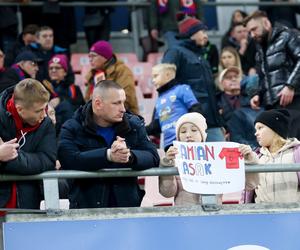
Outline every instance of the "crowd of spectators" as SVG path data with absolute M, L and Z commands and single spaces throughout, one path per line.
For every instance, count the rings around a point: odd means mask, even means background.
M 87 8 L 83 23 L 88 45 L 89 69 L 81 85 L 85 87 L 85 94 L 75 83 L 75 77 L 70 61 L 72 55 L 69 45 L 73 43 L 74 8 L 70 7 L 62 8 L 55 2 L 49 1 L 47 6 L 36 10 L 40 19 L 24 10 L 24 28 L 21 34 L 10 32 L 16 28 L 16 19 L 11 16 L 7 19 L 6 27 L 1 21 L 3 8 L 13 15 L 15 11 L 9 7 L 0 7 L 0 31 L 4 30 L 0 38 L 0 121 L 1 128 L 0 159 L 1 173 L 11 173 L 23 175 L 40 173 L 47 170 L 56 169 L 93 171 L 105 168 L 130 168 L 136 170 L 158 167 L 160 161 L 157 149 L 147 136 L 162 133 L 165 141 L 161 145 L 166 155 L 161 160 L 164 166 L 171 166 L 177 151 L 171 144 L 175 139 L 188 142 L 202 142 L 233 141 L 242 144 L 240 149 L 245 158 L 260 163 L 270 162 L 265 158 L 270 155 L 281 164 L 278 154 L 287 152 L 288 162 L 292 162 L 292 150 L 299 145 L 299 140 L 287 138 L 300 136 L 298 121 L 300 117 L 299 105 L 300 67 L 300 39 L 293 20 L 287 20 L 292 28 L 275 22 L 271 9 L 266 9 L 268 15 L 263 11 L 257 11 L 250 15 L 239 10 L 233 13 L 230 27 L 223 36 L 220 55 L 216 45 L 210 42 L 202 13 L 201 1 L 152 1 L 150 10 L 153 16 L 150 23 L 150 35 L 154 40 L 164 36 L 167 46 L 162 58 L 162 63 L 153 67 L 152 76 L 158 95 L 153 113 L 153 120 L 146 127 L 144 120 L 140 115 L 139 102 L 133 70 L 115 54 L 109 39 L 111 8 Z M 70 208 L 121 207 L 140 206 L 144 193 L 138 185 L 136 178 L 113 178 L 109 179 L 83 179 L 70 182 Z M 1 183 L 0 207 L 13 208 L 38 208 L 41 197 L 39 183 L 22 181 Z M 199 197 L 188 194 L 187 203 L 179 177 L 160 177 L 160 192 L 166 196 L 175 196 L 175 204 L 185 205 L 199 203 Z M 247 182 L 258 196 L 256 202 L 291 201 L 283 197 L 285 193 L 294 190 L 296 173 L 287 176 L 293 181 L 293 186 L 288 188 L 279 196 L 274 192 L 268 194 L 268 183 L 263 183 L 263 191 L 260 185 L 265 177 L 261 175 Z M 257 147 L 261 147 L 262 156 L 253 152 Z M 278 177 L 272 185 L 285 180 Z M 274 198 L 263 199 L 266 193 Z M 272 132 L 260 132 L 261 128 Z M 188 139 L 189 132 L 194 134 Z M 290 130 L 287 124 L 293 124 Z M 273 138 L 266 142 L 268 136 Z M 65 27 L 71 21 L 72 25 Z

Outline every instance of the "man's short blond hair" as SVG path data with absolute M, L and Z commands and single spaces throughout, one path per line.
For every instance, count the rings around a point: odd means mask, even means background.
M 158 64 L 154 66 L 153 66 L 152 70 L 163 71 L 173 71 L 176 75 L 176 72 L 177 68 L 175 64 L 163 63 L 159 63 L 161 64 Z
M 28 78 L 21 81 L 15 86 L 14 91 L 14 99 L 15 103 L 17 103 L 23 105 L 27 108 L 31 106 L 34 103 L 45 103 L 49 102 L 50 96 L 50 94 L 44 86 L 37 80 L 29 78 Z

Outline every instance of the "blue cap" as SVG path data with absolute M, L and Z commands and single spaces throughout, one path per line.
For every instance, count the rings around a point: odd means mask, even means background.
M 15 63 L 17 63 L 21 61 L 29 61 L 38 62 L 42 61 L 42 59 L 37 57 L 33 52 L 29 51 L 24 51 L 20 53 L 16 56 Z

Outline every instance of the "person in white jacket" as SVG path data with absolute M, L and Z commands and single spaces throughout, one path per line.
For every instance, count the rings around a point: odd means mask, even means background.
M 295 163 L 295 152 L 300 149 L 300 142 L 295 138 L 287 138 L 289 127 L 289 111 L 281 109 L 279 110 L 271 110 L 262 112 L 255 120 L 255 127 L 256 131 L 255 135 L 260 146 L 259 155 L 251 150 L 250 146 L 241 144 L 240 149 L 241 154 L 245 157 L 246 162 L 256 164 L 284 164 Z M 246 190 L 254 190 L 255 194 L 255 203 L 286 202 L 296 202 L 300 201 L 300 193 L 298 190 L 298 176 L 296 172 L 269 172 L 263 173 L 246 174 Z

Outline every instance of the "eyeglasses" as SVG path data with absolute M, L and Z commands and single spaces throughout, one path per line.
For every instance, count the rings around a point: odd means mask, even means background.
M 26 61 L 32 66 L 37 67 L 38 66 L 37 62 L 31 61 Z
M 49 71 L 57 71 L 64 68 L 56 66 L 55 66 L 53 67 L 49 67 Z

